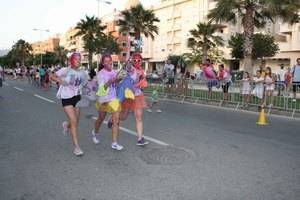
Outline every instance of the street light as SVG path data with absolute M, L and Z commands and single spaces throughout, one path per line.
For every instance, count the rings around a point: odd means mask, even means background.
M 104 0 L 96 0 L 98 3 L 98 14 L 97 12 L 98 16 L 98 19 L 100 19 L 100 15 L 99 17 L 100 11 L 100 4 L 101 2 L 107 4 L 107 5 L 111 5 L 112 3 L 112 2 Z
M 44 32 L 48 32 L 49 34 L 50 30 L 48 29 L 40 29 L 34 28 L 33 31 L 37 31 L 40 32 L 40 38 L 42 43 L 42 33 Z M 42 51 L 41 53 L 41 67 L 42 65 Z
M 98 11 L 97 16 L 98 14 L 98 18 L 100 21 L 100 3 L 106 3 L 104 4 L 111 5 L 112 3 L 112 2 L 105 0 L 96 0 L 98 3 Z M 96 60 L 97 64 L 97 68 L 99 64 L 99 54 L 97 54 L 97 62 Z

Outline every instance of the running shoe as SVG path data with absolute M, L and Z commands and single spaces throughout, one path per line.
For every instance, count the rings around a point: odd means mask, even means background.
M 64 134 L 62 135 L 66 135 L 69 134 L 68 122 L 66 121 L 65 120 L 62 124 L 63 129 L 62 133 Z
M 112 143 L 111 148 L 115 150 L 120 151 L 124 148 L 123 146 L 118 144 L 119 143 Z
M 150 143 L 143 138 L 145 137 L 143 137 L 139 140 L 138 141 L 136 145 L 139 146 L 144 146 Z
M 158 108 L 156 112 L 159 113 L 161 113 L 163 111 L 159 109 Z
M 295 97 L 292 101 L 292 102 L 296 102 L 296 101 Z
M 95 132 L 95 130 L 92 130 L 92 140 L 94 144 L 99 144 L 99 138 L 100 134 Z
M 147 112 L 152 113 L 152 111 L 149 107 L 149 109 L 147 109 Z
M 74 155 L 78 156 L 82 156 L 84 154 L 80 147 L 78 146 L 77 145 L 74 149 L 73 154 L 74 152 Z
M 110 114 L 107 125 L 109 129 L 110 128 L 111 129 L 113 125 L 112 116 Z

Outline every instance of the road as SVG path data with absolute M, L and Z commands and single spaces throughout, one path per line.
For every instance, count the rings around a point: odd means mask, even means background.
M 136 139 L 132 134 L 135 130 L 132 115 L 123 124 L 119 142 L 126 148 L 121 152 L 112 151 L 110 147 L 111 137 L 110 130 L 103 126 L 101 130 L 101 141 L 99 145 L 93 145 L 90 133 L 92 129 L 96 112 L 94 107 L 83 109 L 79 129 L 79 140 L 86 155 L 80 158 L 73 156 L 70 137 L 62 135 L 61 123 L 65 118 L 60 102 L 55 97 L 54 89 L 47 92 L 34 88 L 24 81 L 16 81 L 8 80 L 0 90 L 0 200 L 166 200 L 300 200 L 300 121 L 276 117 L 268 117 L 269 125 L 265 127 L 256 126 L 257 114 L 248 113 L 203 106 L 189 105 L 167 102 L 162 103 L 163 113 L 144 113 L 145 133 L 152 142 L 146 147 L 142 148 L 135 145 Z

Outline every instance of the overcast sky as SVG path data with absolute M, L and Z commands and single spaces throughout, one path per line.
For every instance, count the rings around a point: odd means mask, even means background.
M 86 15 L 97 15 L 98 4 L 97 0 L 23 0 L 0 0 L 0 18 L 1 22 L 0 35 L 0 49 L 5 49 L 10 48 L 15 41 L 22 38 L 29 42 L 37 41 L 59 33 L 64 33 L 69 27 L 74 25 L 82 18 Z M 100 16 L 111 11 L 115 8 L 122 9 L 127 0 L 111 0 L 112 4 L 110 5 L 100 4 Z M 154 5 L 160 0 L 139 0 L 146 6 Z M 33 31 L 34 28 L 45 29 L 49 29 L 50 33 L 45 32 L 41 34 L 40 32 Z

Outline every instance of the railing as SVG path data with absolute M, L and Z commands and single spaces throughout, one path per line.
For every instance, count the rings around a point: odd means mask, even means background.
M 248 96 L 242 94 L 243 86 L 242 81 L 229 82 L 227 97 L 223 90 L 225 84 L 216 80 L 209 83 L 208 81 L 187 79 L 183 80 L 178 80 L 173 84 L 167 84 L 167 81 L 162 79 L 156 79 L 155 81 L 151 80 L 148 80 L 149 86 L 144 92 L 150 94 L 155 89 L 158 91 L 162 98 L 168 98 L 183 102 L 197 103 L 214 104 L 220 106 L 228 106 L 233 107 L 236 109 L 247 109 L 250 107 L 257 107 L 261 106 L 266 108 L 269 114 L 273 111 L 284 111 L 289 113 L 293 118 L 298 113 L 300 113 L 300 84 L 286 84 L 283 82 L 277 82 L 273 84 L 274 92 L 267 92 L 265 84 L 262 94 L 262 100 L 253 95 L 253 91 L 255 87 L 255 83 L 250 81 L 250 87 Z M 210 91 L 209 86 L 212 85 L 211 89 Z M 295 93 L 297 97 L 293 97 Z

